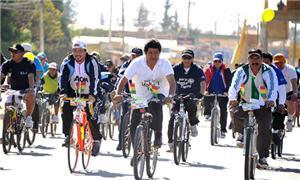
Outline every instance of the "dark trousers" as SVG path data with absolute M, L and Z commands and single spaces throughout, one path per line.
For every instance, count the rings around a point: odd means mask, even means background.
M 227 122 L 227 109 L 228 97 L 219 97 L 217 98 L 219 103 L 221 114 L 220 112 L 220 117 L 221 131 L 223 132 L 227 132 L 226 128 Z M 214 98 L 213 96 L 204 96 L 204 115 L 211 115 L 211 109 L 213 108 Z
M 162 135 L 162 129 L 163 115 L 162 104 L 159 102 L 150 102 L 148 105 L 148 110 L 152 115 L 152 121 L 150 124 L 150 128 L 154 130 L 155 132 L 155 138 L 163 136 Z M 133 143 L 134 141 L 135 131 L 137 126 L 139 125 L 141 118 L 141 114 L 139 109 L 136 109 L 132 111 L 131 116 L 131 123 L 130 130 L 132 141 Z
M 63 105 L 62 119 L 63 123 L 63 134 L 64 132 L 65 136 L 68 136 L 69 134 L 71 123 L 74 118 L 73 117 L 73 110 L 77 107 L 73 106 L 70 106 L 70 102 L 66 101 L 65 101 Z M 92 119 L 91 116 L 88 106 L 86 106 L 85 110 L 87 114 L 87 119 L 90 123 L 90 126 L 92 134 L 94 140 L 101 140 L 102 137 L 99 130 L 99 124 L 97 124 L 97 120 Z
M 130 104 L 128 103 L 130 102 L 122 102 L 122 114 L 120 114 L 120 119 L 118 120 L 122 121 L 119 123 L 122 125 L 124 120 L 123 120 L 125 116 L 126 113 L 128 112 Z M 118 133 L 119 140 L 119 144 L 121 144 L 121 128 L 119 128 L 119 135 Z
M 185 111 L 189 112 L 188 113 L 188 115 L 189 121 L 191 126 L 193 126 L 199 123 L 199 121 L 196 115 L 197 113 L 197 105 L 195 101 L 187 99 L 184 103 Z M 175 102 L 172 109 L 171 119 L 170 117 L 168 128 L 168 142 L 171 143 L 173 142 L 173 134 L 174 124 L 175 116 L 175 112 L 178 112 L 180 107 L 180 102 Z
M 284 129 L 285 127 L 284 122 L 286 114 L 283 114 L 279 112 L 273 112 L 272 115 L 273 118 L 272 127 L 274 130 Z
M 267 157 L 269 156 L 269 150 L 271 139 L 271 123 L 272 117 L 271 108 L 262 107 L 261 109 L 255 110 L 254 111 L 254 115 L 258 124 L 257 148 L 257 150 L 260 158 Z M 235 107 L 231 109 L 231 110 L 233 114 L 235 129 L 236 132 L 243 133 L 245 119 L 248 119 L 248 112 L 244 112 L 241 107 Z

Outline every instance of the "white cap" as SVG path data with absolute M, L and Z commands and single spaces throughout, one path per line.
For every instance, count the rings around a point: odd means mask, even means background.
M 73 50 L 75 48 L 87 49 L 87 44 L 85 42 L 78 40 L 74 42 L 72 46 Z
M 51 64 L 50 62 L 48 69 L 56 69 L 57 71 L 57 63 L 53 62 Z
M 22 43 L 21 45 L 24 49 L 24 51 L 32 52 L 32 45 L 28 43 Z

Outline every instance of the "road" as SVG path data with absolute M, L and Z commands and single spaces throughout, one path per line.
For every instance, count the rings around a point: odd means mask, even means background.
M 76 179 L 84 177 L 84 179 L 134 179 L 133 174 L 133 169 L 130 165 L 130 157 L 126 159 L 122 157 L 121 152 L 115 150 L 117 143 L 116 139 L 102 142 L 101 153 L 96 157 L 92 158 L 87 171 L 83 170 L 80 161 L 77 168 L 78 172 L 70 174 L 67 163 L 67 149 L 61 146 L 63 139 L 62 134 L 58 134 L 54 137 L 43 138 L 39 133 L 36 140 L 32 147 L 25 148 L 22 154 L 17 154 L 17 149 L 13 148 L 11 153 L 5 156 L 1 147 L 0 154 L 0 177 L 11 178 L 16 179 L 17 177 L 34 180 L 35 179 Z M 178 180 L 185 179 L 193 180 L 204 179 L 224 179 L 239 180 L 243 179 L 243 150 L 236 147 L 235 140 L 231 137 L 231 133 L 227 133 L 226 138 L 220 140 L 219 145 L 211 147 L 209 139 L 210 127 L 209 121 L 205 121 L 202 117 L 198 127 L 199 135 L 191 140 L 191 148 L 187 163 L 181 163 L 178 167 L 173 160 L 173 154 L 166 152 L 168 150 L 166 133 L 167 129 L 167 121 L 169 117 L 165 114 L 163 129 L 164 133 L 163 140 L 163 145 L 160 150 L 160 154 L 154 179 Z M 293 132 L 285 134 L 284 144 L 283 157 L 275 160 L 268 158 L 268 162 L 271 167 L 267 170 L 256 170 L 256 179 L 263 180 L 300 180 L 300 128 L 294 128 Z M 167 109 L 163 110 L 167 115 Z M 0 121 L 1 128 L 2 130 L 2 122 Z M 147 178 L 145 173 L 143 178 Z

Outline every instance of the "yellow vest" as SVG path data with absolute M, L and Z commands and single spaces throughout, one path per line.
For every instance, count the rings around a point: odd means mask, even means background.
M 50 94 L 55 94 L 57 92 L 58 88 L 58 80 L 57 75 L 55 78 L 51 78 L 48 73 L 49 72 L 46 72 L 43 78 L 44 79 L 43 92 L 43 93 Z

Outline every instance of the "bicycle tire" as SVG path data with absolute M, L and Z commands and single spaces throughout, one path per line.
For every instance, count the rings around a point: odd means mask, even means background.
M 20 152 L 21 154 L 24 149 L 26 144 L 26 140 L 28 136 L 28 130 L 25 129 L 25 127 L 22 127 L 18 132 L 16 136 L 17 136 L 17 147 L 19 152 Z
M 126 158 L 129 156 L 131 148 L 131 143 L 130 126 L 130 112 L 128 112 L 124 115 L 120 132 L 121 134 L 121 145 L 123 157 Z
M 277 146 L 277 151 L 278 157 L 282 157 L 283 143 L 283 139 L 284 138 L 280 139 L 279 144 Z
M 184 133 L 185 133 L 184 136 L 184 140 L 182 144 L 182 161 L 185 162 L 187 161 L 188 154 L 190 145 L 189 142 L 190 132 L 189 128 L 189 124 L 187 121 L 186 126 Z
M 113 108 L 113 105 L 111 105 L 108 111 L 108 121 L 109 119 L 108 124 L 109 136 L 112 140 L 114 135 L 114 130 L 115 122 L 116 122 L 115 120 Z
M 211 113 L 211 125 L 210 140 L 211 144 L 213 147 L 216 143 L 217 144 L 216 140 L 217 138 L 216 136 L 217 132 L 217 128 L 216 130 L 217 124 L 216 126 L 217 120 L 216 121 L 217 116 L 215 115 L 217 115 L 215 111 L 217 110 L 213 109 Z
M 245 180 L 249 180 L 250 178 L 250 177 L 251 171 L 250 173 L 251 167 L 251 147 L 252 149 L 251 144 L 251 133 L 252 133 L 250 129 L 246 129 L 244 136 L 246 137 L 245 142 L 245 153 L 244 170 L 244 178 Z
M 108 128 L 107 126 L 109 125 L 106 123 L 100 123 L 100 131 L 102 132 L 100 132 L 102 136 L 103 139 L 106 140 L 107 140 Z
M 57 123 L 50 123 L 50 129 L 52 137 L 54 137 L 56 133 L 57 127 Z
M 2 144 L 3 152 L 6 154 L 10 152 L 12 144 L 13 144 L 13 134 L 12 132 L 8 132 L 8 130 L 7 128 L 11 125 L 13 125 L 12 116 L 12 111 L 10 110 L 6 110 L 4 115 L 2 131 Z
M 136 129 L 135 133 L 134 144 L 134 148 L 133 163 L 134 175 L 135 179 L 139 180 L 142 179 L 144 171 L 145 159 L 145 151 L 144 132 L 143 126 L 139 125 Z
M 276 148 L 277 148 L 275 143 L 272 143 L 271 146 L 271 155 L 272 159 L 276 159 Z
M 82 153 L 82 160 L 83 168 L 86 169 L 87 169 L 88 165 L 89 165 L 90 159 L 92 153 L 93 143 L 91 132 L 91 130 L 88 123 L 86 123 L 84 127 L 84 140 L 83 138 L 84 151 Z
M 47 138 L 46 137 L 48 133 L 48 129 L 50 120 L 50 111 L 46 109 L 47 110 L 42 110 L 42 115 L 41 120 L 42 122 L 41 131 L 43 138 Z
M 147 145 L 146 150 L 147 148 L 146 159 L 146 171 L 149 178 L 152 178 L 155 172 L 157 163 L 158 155 L 158 149 L 153 147 L 154 137 L 154 132 L 153 130 L 149 128 L 148 132 L 147 141 Z
M 26 139 L 29 146 L 30 146 L 34 143 L 36 135 L 36 132 L 32 129 L 28 129 Z
M 173 144 L 173 156 L 175 164 L 178 165 L 180 163 L 181 157 L 182 147 L 182 143 L 180 138 L 182 137 L 182 125 L 180 120 L 178 119 L 179 120 L 175 120 L 175 124 L 173 132 L 173 139 L 174 137 Z
M 251 157 L 250 166 L 250 179 L 254 179 L 255 175 L 256 166 L 257 162 L 257 155 L 254 156 L 256 157 Z
M 78 125 L 76 121 L 74 120 L 72 120 L 69 133 L 67 148 L 68 146 L 68 166 L 71 173 L 72 173 L 75 171 L 78 161 L 79 151 L 78 136 L 79 138 L 78 133 L 80 133 L 80 129 L 78 129 Z M 74 154 L 70 154 L 73 152 L 74 149 Z M 75 155 L 75 159 L 74 157 Z

